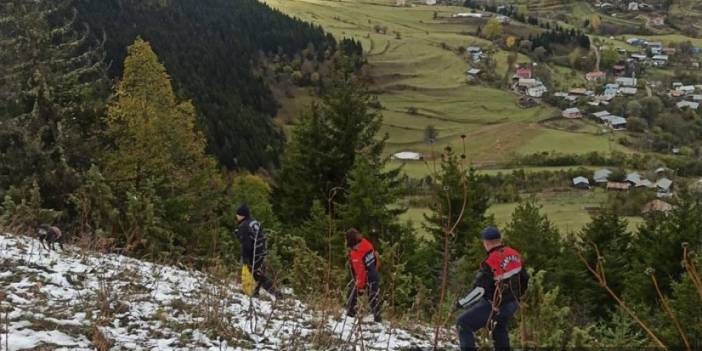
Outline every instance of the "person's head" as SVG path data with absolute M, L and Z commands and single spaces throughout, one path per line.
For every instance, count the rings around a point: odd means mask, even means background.
M 490 226 L 485 228 L 481 231 L 480 236 L 481 240 L 486 251 L 488 251 L 495 247 L 502 245 L 502 237 L 500 231 L 495 227 Z
M 346 244 L 349 248 L 353 247 L 361 241 L 362 237 L 362 235 L 358 229 L 354 228 L 350 228 L 350 229 L 346 231 Z
M 247 218 L 250 217 L 250 210 L 247 204 L 243 203 L 245 204 L 242 204 L 237 208 L 236 213 L 237 221 L 241 222 L 242 221 Z

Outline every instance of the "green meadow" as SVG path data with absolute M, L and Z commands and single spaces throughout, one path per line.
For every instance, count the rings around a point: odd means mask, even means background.
M 478 165 L 501 163 L 518 153 L 560 150 L 577 153 L 609 150 L 608 136 L 583 133 L 576 134 L 543 126 L 538 122 L 560 115 L 557 109 L 543 105 L 526 109 L 517 104 L 518 96 L 510 91 L 497 89 L 482 84 L 468 85 L 465 72 L 471 65 L 457 48 L 475 45 L 492 49 L 498 76 L 503 77 L 507 71 L 507 52 L 500 50 L 490 42 L 475 36 L 476 29 L 485 23 L 485 19 L 459 19 L 450 17 L 455 13 L 470 11 L 464 7 L 415 5 L 407 7 L 399 7 L 389 0 L 356 1 L 296 0 L 263 0 L 267 4 L 285 13 L 320 25 L 338 38 L 353 38 L 364 44 L 374 82 L 371 88 L 381 101 L 384 120 L 383 133 L 389 133 L 387 152 L 410 151 L 428 153 L 442 150 L 447 144 L 460 148 L 465 141 L 468 159 Z M 438 139 L 434 145 L 424 143 L 424 129 L 430 125 L 438 130 Z M 523 33 L 534 29 L 522 24 L 505 25 L 505 33 Z M 378 33 L 373 29 L 377 26 L 387 27 L 386 34 Z M 528 57 L 520 55 L 518 62 L 529 62 Z

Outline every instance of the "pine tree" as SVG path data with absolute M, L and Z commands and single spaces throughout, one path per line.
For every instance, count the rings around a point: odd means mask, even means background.
M 676 208 L 666 215 L 661 214 L 648 217 L 644 226 L 640 227 L 636 239 L 631 242 L 626 266 L 630 273 L 625 278 L 626 296 L 651 306 L 657 305 L 658 297 L 652 286 L 651 279 L 643 273 L 648 267 L 655 268 L 655 276 L 664 294 L 669 294 L 672 288 L 671 284 L 683 275 L 684 269 L 680 264 L 680 260 L 683 254 L 683 250 L 681 246 L 682 242 L 694 242 L 699 239 L 702 232 L 702 207 L 699 201 L 683 196 L 677 203 Z
M 443 263 L 446 259 L 448 270 L 453 274 L 448 274 L 447 286 L 456 289 L 455 293 L 462 292 L 472 279 L 473 274 L 486 253 L 480 243 L 478 234 L 483 227 L 493 220 L 485 215 L 488 207 L 488 195 L 474 169 L 466 169 L 461 162 L 462 158 L 455 154 L 451 147 L 447 147 L 442 155 L 440 167 L 435 176 L 436 181 L 432 185 L 433 201 L 430 205 L 431 214 L 425 216 L 425 227 L 432 237 L 431 241 L 425 243 L 422 249 L 418 250 L 417 257 L 424 260 L 418 274 L 427 287 L 438 290 L 442 283 Z
M 346 193 L 346 203 L 340 205 L 338 212 L 345 228 L 355 227 L 368 236 L 375 242 L 381 239 L 396 243 L 401 239 L 398 234 L 402 233 L 397 228 L 398 216 L 406 210 L 402 208 L 398 208 L 397 203 L 400 197 L 399 180 L 390 178 L 382 172 L 386 162 L 374 165 L 365 155 L 359 155 L 356 159 L 353 167 L 350 171 L 348 177 L 348 189 Z
M 628 273 L 625 263 L 626 249 L 632 239 L 632 235 L 627 231 L 628 222 L 609 210 L 604 210 L 581 230 L 580 237 L 585 254 L 584 259 L 593 264 L 599 260 L 603 260 L 603 266 L 605 270 L 607 281 L 613 291 L 619 294 L 623 291 L 625 278 Z M 591 275 L 586 286 L 582 290 L 578 301 L 584 305 L 593 316 L 604 318 L 610 309 L 614 307 L 615 302 L 595 281 Z M 595 249 L 595 245 L 599 251 L 599 258 Z M 586 267 L 582 267 L 583 272 Z
M 275 212 L 284 223 L 289 224 L 299 223 L 309 218 L 312 202 L 316 200 L 328 207 L 330 197 L 339 204 L 345 202 L 343 191 L 347 186 L 347 174 L 352 167 L 358 153 L 364 153 L 368 155 L 370 162 L 379 164 L 386 137 L 380 139 L 376 137 L 382 122 L 381 116 L 370 109 L 371 98 L 363 84 L 346 77 L 335 79 L 330 85 L 320 105 L 313 105 L 308 113 L 304 114 L 293 132 L 293 137 L 285 153 L 282 166 L 275 178 L 275 185 L 273 195 Z
M 95 149 L 94 137 L 100 101 L 105 95 L 107 85 L 102 47 L 92 39 L 89 30 L 76 21 L 76 13 L 70 0 L 56 2 L 50 1 L 35 1 L 9 0 L 0 4 L 0 83 L 3 87 L 0 97 L 0 175 L 0 189 L 36 179 L 39 185 L 44 206 L 62 208 L 67 204 L 67 195 L 77 187 L 80 181 L 79 173 L 88 168 Z
M 115 98 L 108 108 L 106 123 L 110 147 L 105 151 L 103 162 L 109 180 L 116 193 L 121 195 L 126 208 L 121 232 L 126 234 L 118 239 L 131 252 L 158 255 L 174 250 L 188 254 L 209 256 L 216 247 L 217 236 L 222 235 L 218 223 L 223 204 L 222 193 L 223 185 L 214 160 L 205 155 L 205 141 L 202 133 L 197 130 L 195 110 L 189 101 L 179 101 L 174 94 L 168 74 L 147 42 L 138 39 L 128 49 L 129 54 L 124 63 L 124 74 L 116 89 Z
M 479 241 L 479 231 L 491 221 L 486 214 L 488 207 L 489 195 L 482 184 L 480 178 L 472 168 L 466 169 L 462 164 L 458 155 L 453 151 L 451 147 L 447 147 L 443 155 L 436 181 L 433 185 L 434 200 L 430 205 L 431 214 L 425 217 L 427 224 L 427 230 L 432 234 L 435 243 L 443 243 L 444 229 L 447 224 L 453 224 L 455 228 L 450 244 L 450 255 L 454 260 L 468 254 L 477 266 L 484 253 Z M 465 204 L 464 213 L 460 213 Z

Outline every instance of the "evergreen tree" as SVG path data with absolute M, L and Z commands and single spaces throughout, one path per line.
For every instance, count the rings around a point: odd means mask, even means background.
M 365 155 L 358 155 L 348 177 L 348 189 L 346 193 L 346 203 L 339 205 L 338 213 L 345 228 L 356 227 L 377 243 L 380 239 L 395 243 L 402 239 L 398 235 L 402 233 L 397 227 L 398 216 L 406 210 L 398 207 L 397 203 L 400 197 L 399 181 L 390 177 L 383 173 L 385 162 L 373 165 Z
M 631 242 L 627 263 L 629 273 L 625 278 L 626 295 L 650 306 L 657 306 L 658 297 L 652 285 L 651 278 L 644 274 L 647 268 L 655 268 L 655 276 L 664 294 L 670 294 L 673 283 L 681 278 L 685 269 L 679 264 L 683 254 L 682 242 L 699 242 L 702 238 L 702 208 L 699 201 L 684 196 L 677 204 L 676 208 L 666 215 L 660 214 L 647 217 L 645 225 L 640 227 L 636 239 Z
M 89 31 L 77 21 L 75 11 L 70 0 L 58 1 L 31 1 L 10 0 L 0 3 L 0 83 L 3 87 L 0 98 L 0 190 L 37 179 L 44 207 L 64 208 L 68 201 L 68 195 L 80 184 L 80 172 L 88 169 L 95 149 L 94 135 L 96 130 L 100 103 L 106 92 L 106 79 L 102 48 L 91 39 Z
M 125 60 L 123 78 L 116 87 L 115 99 L 109 106 L 106 120 L 107 136 L 110 140 L 110 146 L 105 152 L 103 161 L 108 179 L 124 205 L 126 219 L 122 221 L 118 239 L 130 252 L 160 255 L 174 251 L 188 254 L 208 256 L 215 250 L 217 236 L 221 235 L 218 221 L 222 208 L 222 181 L 217 173 L 215 161 L 205 155 L 205 141 L 202 133 L 196 130 L 194 107 L 187 101 L 179 101 L 176 97 L 165 69 L 147 42 L 138 39 L 128 49 L 129 55 Z
M 331 196 L 338 203 L 345 203 L 343 191 L 347 186 L 347 175 L 354 163 L 357 154 L 362 152 L 368 155 L 369 161 L 376 164 L 380 163 L 385 138 L 380 139 L 376 138 L 382 120 L 381 116 L 370 108 L 371 97 L 364 86 L 347 77 L 336 79 L 329 87 L 320 105 L 313 105 L 308 113 L 304 114 L 293 132 L 292 139 L 284 155 L 282 167 L 275 177 L 275 185 L 273 193 L 274 210 L 284 224 L 295 224 L 309 218 L 311 205 L 316 200 L 327 207 Z
M 632 240 L 632 236 L 627 229 L 628 222 L 609 210 L 604 210 L 582 229 L 580 236 L 584 252 L 584 258 L 594 266 L 598 260 L 603 260 L 602 264 L 604 268 L 608 285 L 616 293 L 621 294 L 624 288 L 625 280 L 628 271 L 626 267 L 626 249 Z M 604 318 L 616 303 L 597 283 L 590 274 L 587 285 L 582 291 L 579 301 L 593 316 Z M 599 250 L 599 258 L 594 246 Z M 585 268 L 581 263 L 581 268 L 584 272 Z
M 470 283 L 474 272 L 485 255 L 484 250 L 479 240 L 478 234 L 483 227 L 493 220 L 486 215 L 489 197 L 480 180 L 473 169 L 465 169 L 455 152 L 448 146 L 442 156 L 440 167 L 435 177 L 436 182 L 432 184 L 433 201 L 430 205 L 431 214 L 425 216 L 425 227 L 432 237 L 431 241 L 425 243 L 424 248 L 418 253 L 418 257 L 425 259 L 419 274 L 428 287 L 437 289 L 440 285 L 444 255 L 448 255 L 449 266 L 453 267 L 455 262 L 463 262 L 461 272 L 451 275 L 448 285 L 464 289 L 466 284 Z M 448 251 L 445 250 L 445 240 L 446 232 L 451 229 L 455 229 L 448 235 Z

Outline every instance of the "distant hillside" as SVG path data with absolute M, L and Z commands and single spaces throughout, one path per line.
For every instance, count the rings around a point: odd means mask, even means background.
M 230 168 L 239 167 L 253 169 L 275 165 L 284 140 L 270 121 L 278 107 L 269 89 L 254 72 L 260 53 L 293 55 L 312 43 L 321 52 L 334 45 L 334 39 L 316 26 L 293 19 L 254 0 L 174 0 L 152 1 L 122 0 L 82 0 L 75 3 L 82 21 L 86 22 L 98 38 L 103 32 L 107 39 L 105 45 L 112 77 L 121 75 L 121 64 L 126 54 L 126 48 L 138 35 L 150 42 L 171 75 L 181 96 L 192 99 L 202 117 L 202 121 L 207 133 L 209 151 L 216 156 L 222 164 Z

